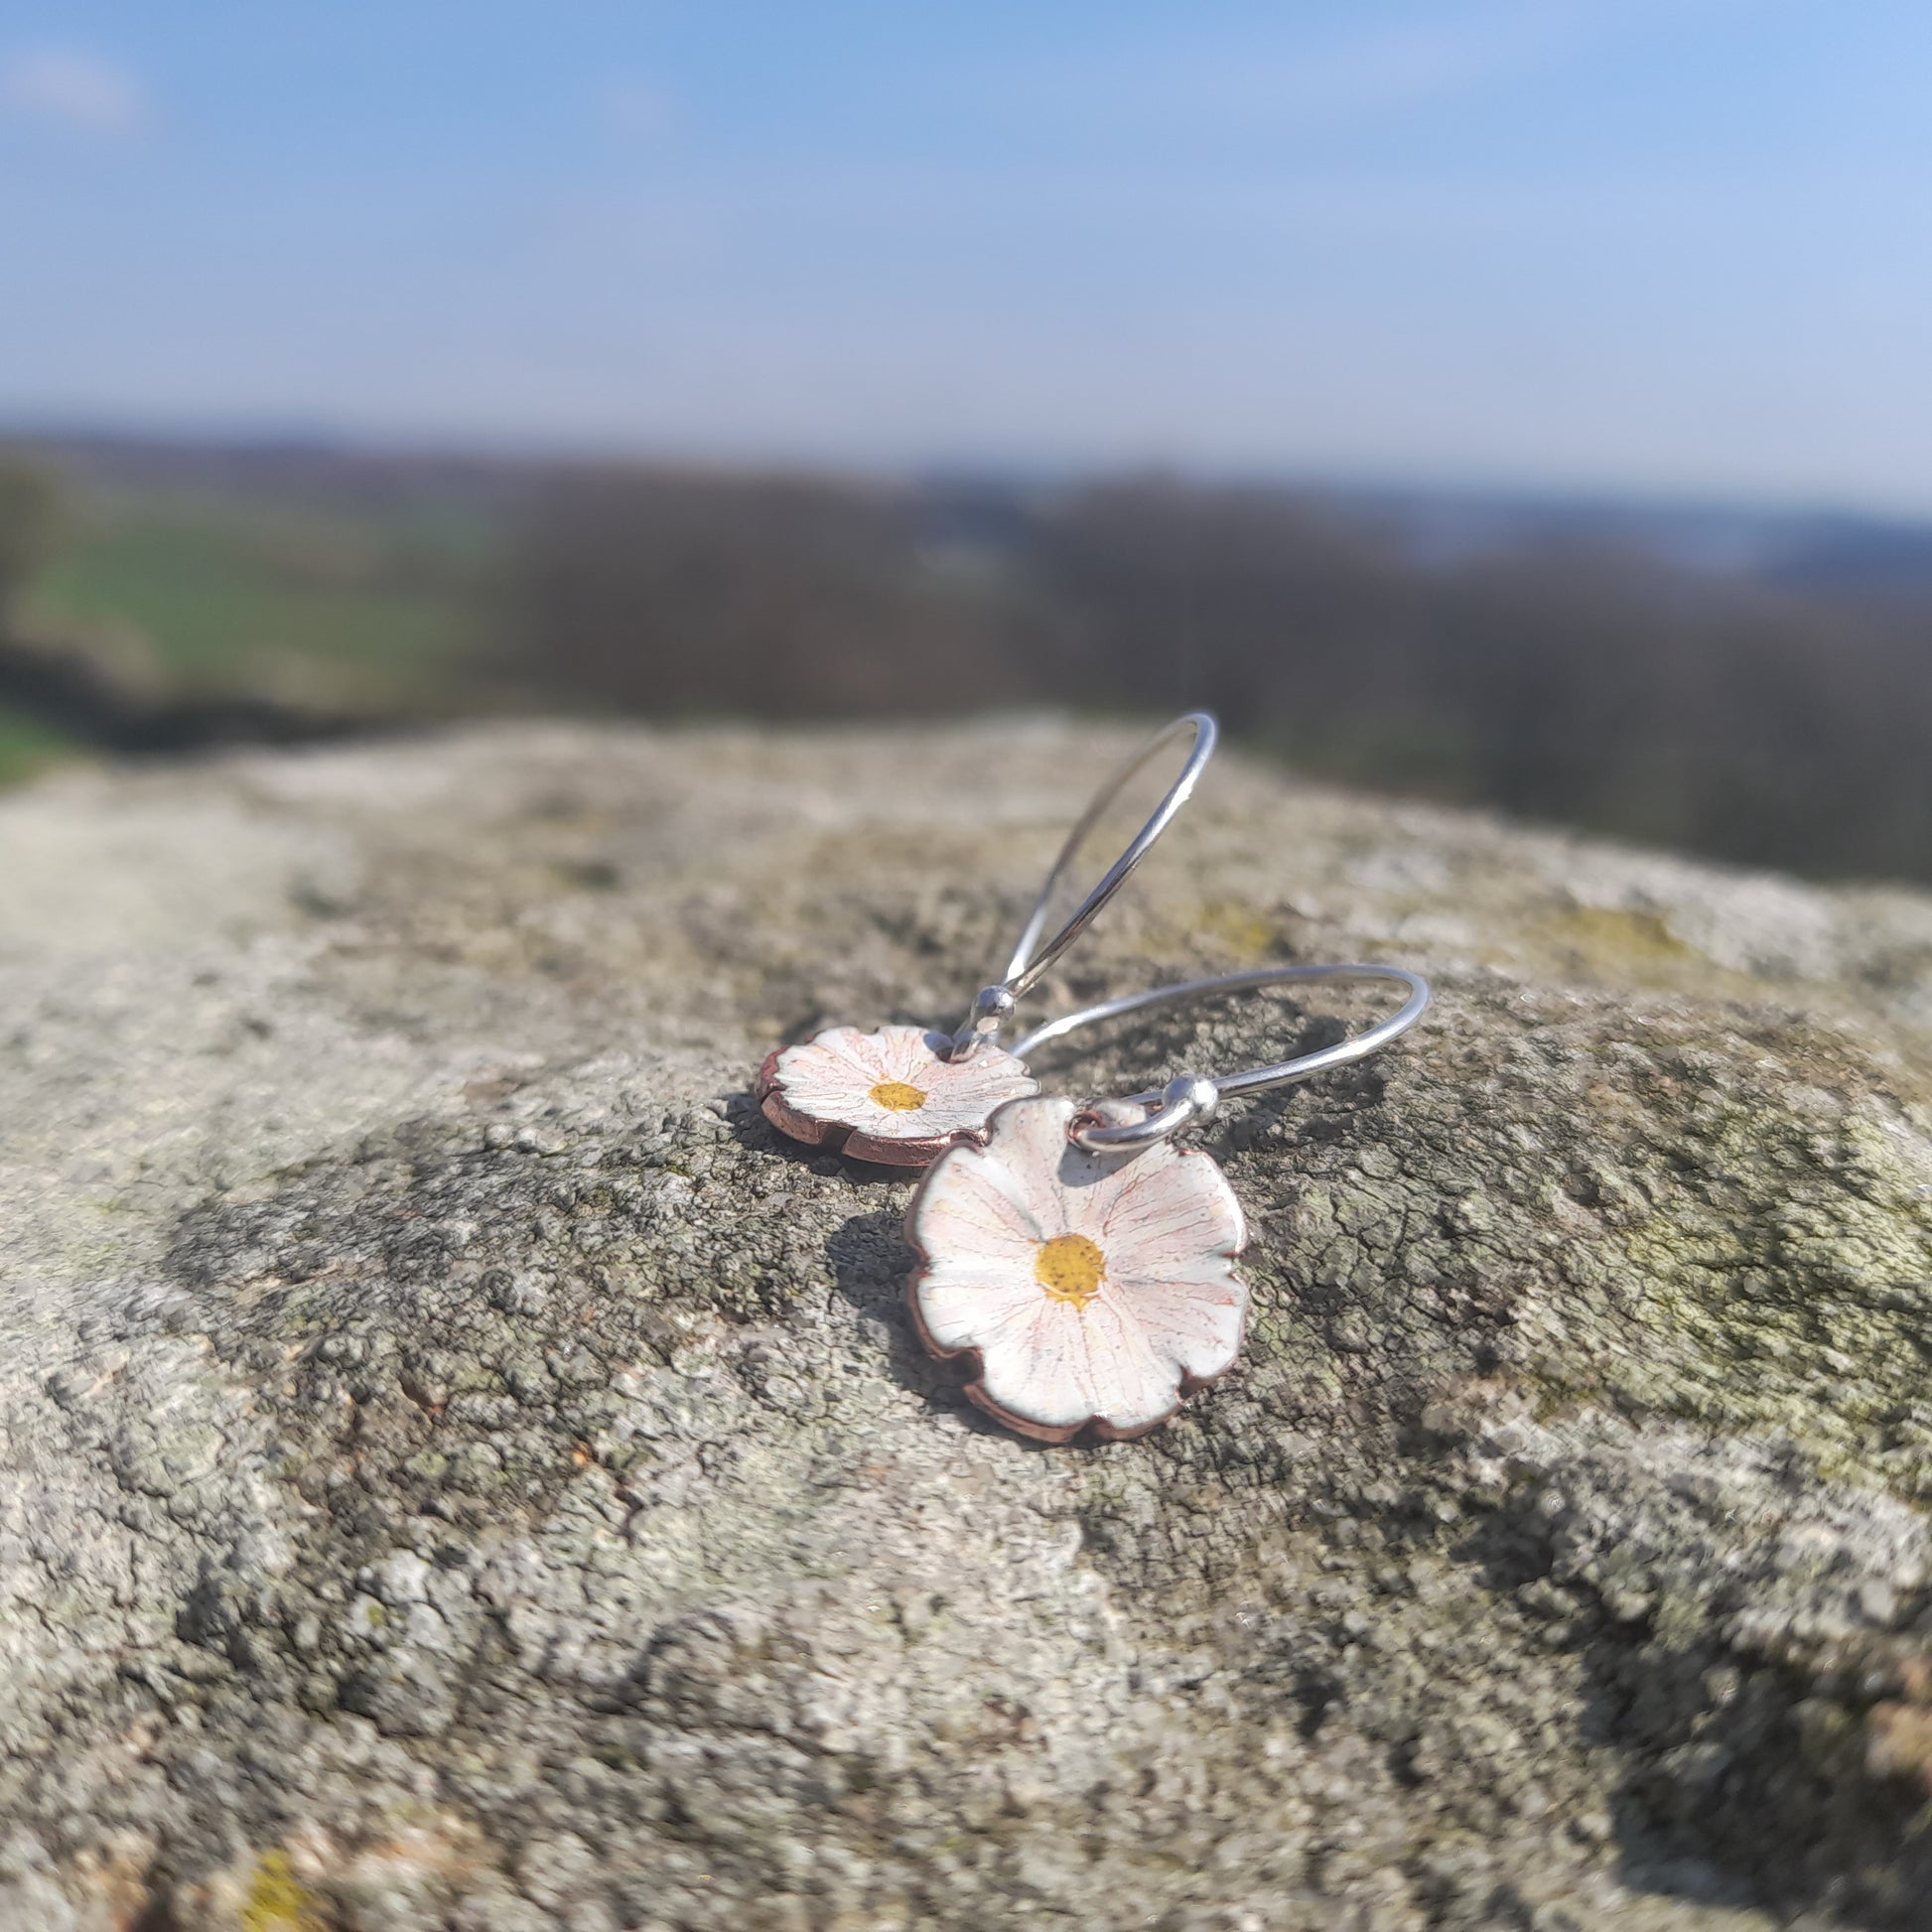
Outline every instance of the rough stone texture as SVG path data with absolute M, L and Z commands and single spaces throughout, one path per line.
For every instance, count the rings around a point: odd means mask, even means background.
M 766 1047 L 834 1022 L 954 1021 L 1005 941 L 1067 817 L 1122 741 L 1032 726 L 786 738 L 517 731 L 47 783 L 0 805 L 0 1927 L 490 1932 L 1020 1926 L 1672 1932 L 1932 1925 L 1932 1607 L 1923 1510 L 1932 1482 L 1932 899 L 1823 890 L 1299 787 L 1225 759 L 1138 886 L 1075 956 L 1058 999 L 1275 957 L 1387 956 L 1435 974 L 1441 1003 L 1409 1044 L 1374 1064 L 1225 1111 L 1206 1138 L 1250 1209 L 1257 1325 L 1244 1367 L 1144 1443 L 1047 1450 L 998 1432 L 913 1345 L 899 1298 L 904 1179 L 778 1143 L 747 1097 Z M 1050 1083 L 1099 1091 L 1318 1040 L 1328 1020 L 1262 1003 L 1143 1026 L 1088 1062 L 1040 1061 Z

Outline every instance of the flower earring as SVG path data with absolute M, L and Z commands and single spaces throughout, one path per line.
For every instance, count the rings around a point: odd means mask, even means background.
M 918 1168 L 983 1126 L 998 1105 L 1038 1092 L 1020 1052 L 1000 1049 L 997 1035 L 1017 1006 L 1112 898 L 1189 797 L 1216 745 L 1219 729 L 1210 714 L 1190 712 L 1165 727 L 1102 786 L 1070 833 L 1038 895 L 1002 981 L 981 991 L 965 1022 L 951 1035 L 901 1024 L 866 1033 L 850 1026 L 827 1029 L 808 1041 L 772 1052 L 761 1066 L 756 1089 L 764 1116 L 780 1131 L 800 1143 L 838 1147 L 857 1160 Z M 1192 734 L 1185 765 L 1146 824 L 1064 925 L 1042 946 L 1040 939 L 1053 899 L 1074 858 L 1105 810 L 1138 772 L 1178 737 Z
M 1088 1025 L 1173 1002 L 1297 981 L 1367 979 L 1398 983 L 1410 993 L 1401 1011 L 1358 1035 L 1300 1057 L 1217 1079 L 1181 1077 L 1160 1090 L 1082 1107 L 1062 1096 L 1012 1098 L 994 1110 L 982 1136 L 941 1153 L 915 1191 L 906 1216 L 906 1238 L 918 1257 L 907 1294 L 921 1340 L 937 1358 L 971 1358 L 976 1371 L 965 1392 L 977 1405 L 1022 1435 L 1059 1445 L 1088 1429 L 1105 1441 L 1138 1438 L 1173 1417 L 1185 1397 L 1230 1369 L 1244 1339 L 1250 1296 L 1234 1267 L 1247 1238 L 1242 1207 L 1216 1162 L 1202 1151 L 1176 1152 L 1173 1137 L 1211 1118 L 1222 1099 L 1285 1085 L 1374 1053 L 1411 1028 L 1431 1003 L 1428 982 L 1400 967 L 1319 964 L 1237 973 L 1119 998 L 1049 1022 L 1016 1044 L 1016 1056 Z

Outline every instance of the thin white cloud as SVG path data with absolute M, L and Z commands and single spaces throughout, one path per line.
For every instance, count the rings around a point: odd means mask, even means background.
M 141 85 L 130 73 L 90 55 L 70 49 L 46 48 L 24 51 L 0 61 L 0 103 L 12 115 L 56 124 L 93 136 L 116 136 L 133 132 L 145 117 L 146 99 Z

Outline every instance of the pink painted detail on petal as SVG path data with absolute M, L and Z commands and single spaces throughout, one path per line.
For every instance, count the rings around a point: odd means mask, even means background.
M 1062 1442 L 1088 1427 L 1115 1438 L 1141 1434 L 1170 1417 L 1187 1391 L 1232 1366 L 1244 1332 L 1249 1298 L 1233 1267 L 1246 1233 L 1233 1191 L 1211 1159 L 1162 1143 L 1136 1153 L 1092 1155 L 1065 1141 L 1075 1105 L 1058 1097 L 1010 1101 L 992 1116 L 984 1147 L 957 1147 L 938 1159 L 910 1205 L 906 1232 L 922 1259 L 909 1287 L 913 1310 L 927 1346 L 940 1355 L 977 1354 L 980 1373 L 967 1393 L 1021 1433 Z M 1070 1234 L 1092 1241 L 1105 1260 L 1098 1288 L 1080 1303 L 1050 1295 L 1035 1270 L 1043 1244 Z
M 997 1414 L 1009 1415 L 1050 1430 L 1076 1431 L 1106 1404 L 1093 1370 L 1086 1316 L 1066 1305 L 1052 1302 L 1035 1292 L 1037 1312 L 1030 1323 L 1014 1324 L 985 1339 L 981 1349 L 982 1371 L 978 1385 L 987 1405 Z
M 1035 1200 L 1017 1182 L 1011 1164 L 990 1159 L 977 1147 L 962 1147 L 952 1169 L 951 1184 L 931 1202 L 925 1233 L 935 1252 L 976 1263 L 1010 1258 L 1031 1274 L 1038 1247 L 1052 1229 L 1052 1205 Z
M 1126 1284 L 1106 1290 L 1107 1299 L 1138 1326 L 1158 1354 L 1177 1365 L 1190 1380 L 1204 1381 L 1224 1371 L 1240 1348 L 1246 1315 L 1246 1295 L 1226 1271 L 1217 1280 L 1154 1285 Z
M 795 1110 L 823 1119 L 845 1118 L 853 1105 L 890 1074 L 876 1040 L 849 1027 L 825 1031 L 810 1040 L 780 1051 L 774 1069 L 774 1080 Z
M 985 1047 L 959 1062 L 940 1058 L 941 1037 L 911 1027 L 887 1027 L 867 1035 L 851 1028 L 832 1029 L 772 1056 L 760 1078 L 760 1099 L 767 1117 L 783 1131 L 812 1144 L 850 1137 L 850 1151 L 862 1157 L 919 1165 L 957 1137 L 977 1131 L 1000 1103 L 1037 1091 L 1023 1063 L 997 1048 Z M 873 1097 L 881 1085 L 908 1086 L 924 1096 L 916 1107 L 894 1107 Z
M 1023 1273 L 962 1268 L 931 1271 L 923 1286 L 920 1311 L 926 1335 L 942 1350 L 989 1345 L 1002 1336 L 1032 1324 L 1040 1316 L 1042 1300 L 1030 1267 Z
M 923 1029 L 907 1026 L 887 1026 L 874 1036 L 880 1043 L 879 1056 L 887 1077 L 929 1088 L 933 1078 L 960 1077 L 965 1073 L 968 1062 L 957 1063 L 941 1058 L 934 1042 L 944 1037 Z
M 1100 1237 L 1110 1250 L 1145 1263 L 1161 1279 L 1171 1259 L 1204 1253 L 1238 1254 L 1246 1243 L 1245 1220 L 1231 1188 L 1206 1155 L 1176 1153 L 1173 1163 L 1128 1170 L 1101 1208 Z M 1201 1163 L 1213 1173 L 1211 1183 L 1204 1173 L 1193 1176 L 1197 1184 L 1175 1184 L 1175 1165 L 1184 1169 L 1189 1162 Z

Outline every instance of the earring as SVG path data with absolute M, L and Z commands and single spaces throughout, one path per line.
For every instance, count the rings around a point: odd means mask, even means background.
M 764 1116 L 784 1134 L 804 1144 L 837 1147 L 856 1159 L 892 1166 L 920 1167 L 983 1126 L 998 1105 L 1038 1092 L 1020 1052 L 1000 1049 L 997 1036 L 1014 1010 L 1113 897 L 1184 804 L 1217 746 L 1218 725 L 1207 713 L 1189 713 L 1166 726 L 1101 787 L 1078 820 L 1042 886 L 1001 981 L 982 990 L 963 1024 L 950 1035 L 910 1026 L 889 1026 L 872 1033 L 839 1026 L 766 1057 L 755 1088 Z M 1150 818 L 1065 924 L 1042 946 L 1039 939 L 1061 881 L 1101 815 L 1131 779 L 1174 740 L 1190 733 L 1193 741 L 1184 766 Z
M 1082 1107 L 1059 1095 L 1014 1098 L 994 1109 L 983 1135 L 939 1155 L 907 1207 L 906 1238 L 918 1260 L 907 1289 L 914 1322 L 928 1351 L 939 1359 L 973 1358 L 968 1398 L 1019 1434 L 1060 1445 L 1089 1428 L 1103 1441 L 1138 1438 L 1173 1416 L 1183 1399 L 1233 1366 L 1245 1334 L 1250 1294 L 1234 1267 L 1247 1238 L 1241 1205 L 1217 1163 L 1206 1152 L 1176 1152 L 1173 1136 L 1212 1117 L 1222 1099 L 1282 1086 L 1372 1054 L 1409 1030 L 1431 1003 L 1428 982 L 1403 968 L 1320 964 L 1237 973 L 1127 996 L 1053 1020 L 1016 1044 L 1016 1056 L 1083 1027 L 1163 1004 L 1298 981 L 1368 979 L 1401 984 L 1410 997 L 1394 1016 L 1334 1046 L 1218 1079 L 1182 1076 L 1164 1089 Z

